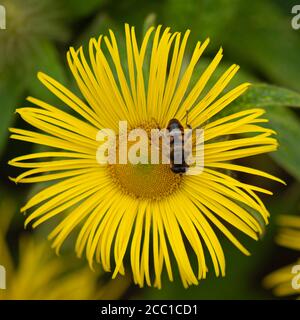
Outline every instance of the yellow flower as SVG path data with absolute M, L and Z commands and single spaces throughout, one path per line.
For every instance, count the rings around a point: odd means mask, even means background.
M 273 289 L 274 294 L 277 296 L 287 296 L 291 295 L 300 294 L 300 289 L 298 289 L 293 286 L 293 280 L 297 283 L 297 274 L 294 272 L 292 272 L 294 267 L 298 265 L 300 266 L 300 256 L 298 260 L 293 264 L 284 267 L 280 269 L 275 271 L 269 275 L 264 279 L 263 283 L 266 288 Z M 281 216 L 279 220 L 279 224 L 281 228 L 276 240 L 278 244 L 287 248 L 295 250 L 300 251 L 300 217 L 296 216 L 287 216 Z M 295 271 L 299 272 L 300 267 Z M 297 285 L 300 285 L 299 281 Z
M 89 299 L 116 299 L 120 297 L 129 286 L 128 278 L 118 279 L 118 281 L 108 281 L 106 284 L 97 273 L 92 272 L 89 268 L 78 265 L 78 260 L 75 261 L 69 257 L 59 258 L 51 251 L 46 242 L 41 241 L 35 236 L 22 236 L 19 241 L 18 256 L 15 256 L 15 249 L 13 252 L 6 240 L 6 236 L 11 223 L 12 214 L 14 206 L 11 200 L 4 199 L 0 206 L 1 213 L 0 218 L 0 263 L 6 270 L 6 290 L 0 289 L 0 300 L 41 300 Z
M 173 282 L 171 260 L 174 256 L 184 286 L 195 285 L 207 275 L 205 246 L 212 260 L 216 276 L 225 275 L 225 257 L 216 233 L 216 228 L 245 254 L 250 254 L 228 229 L 230 225 L 256 240 L 263 230 L 262 224 L 267 223 L 269 214 L 256 192 L 272 194 L 270 191 L 238 181 L 230 175 L 228 171 L 244 172 L 280 181 L 276 178 L 262 171 L 231 163 L 232 160 L 276 150 L 278 142 L 272 137 L 273 131 L 259 125 L 268 121 L 260 117 L 265 113 L 263 109 L 250 109 L 217 119 L 216 115 L 248 89 L 249 83 L 244 83 L 222 95 L 222 93 L 239 69 L 238 65 L 233 65 L 223 74 L 209 91 L 205 93 L 206 85 L 222 58 L 222 48 L 192 88 L 189 84 L 195 68 L 209 41 L 198 42 L 186 67 L 183 62 L 189 34 L 171 33 L 169 28 L 149 28 L 140 46 L 137 42 L 134 28 L 125 24 L 126 58 L 121 57 L 114 33 L 89 40 L 89 61 L 85 56 L 83 49 L 70 48 L 67 57 L 70 69 L 85 100 L 80 98 L 54 79 L 42 73 L 37 74 L 40 81 L 70 109 L 70 113 L 32 97 L 27 100 L 36 106 L 18 109 L 17 113 L 27 122 L 41 131 L 40 133 L 18 129 L 11 129 L 12 138 L 51 147 L 56 150 L 22 156 L 10 161 L 11 165 L 30 169 L 13 180 L 17 183 L 32 183 L 61 180 L 37 193 L 20 211 L 29 213 L 25 224 L 33 222 L 33 228 L 54 217 L 61 220 L 49 237 L 53 240 L 53 246 L 58 251 L 66 238 L 77 228 L 78 234 L 75 249 L 78 256 L 82 256 L 84 252 L 92 268 L 95 259 L 104 270 L 113 272 L 113 279 L 118 273 L 125 274 L 124 257 L 129 254 L 134 282 L 142 287 L 145 283 L 160 288 L 162 271 L 165 267 L 169 278 Z M 109 128 L 117 131 L 119 121 L 126 120 L 130 129 L 141 128 L 148 130 L 154 127 L 165 128 L 170 119 L 175 118 L 184 123 L 186 110 L 190 110 L 188 123 L 194 128 L 205 124 L 205 167 L 202 174 L 193 176 L 174 174 L 167 164 L 148 165 L 136 164 L 99 165 L 96 159 L 97 146 L 96 135 L 101 128 Z M 193 250 L 198 262 L 198 271 L 193 270 L 190 260 Z

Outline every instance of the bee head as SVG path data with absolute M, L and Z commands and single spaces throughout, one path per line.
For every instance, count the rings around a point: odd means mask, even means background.
M 169 131 L 170 132 L 174 130 L 178 130 L 183 131 L 184 129 L 182 125 L 179 120 L 178 120 L 174 118 L 172 119 L 168 122 L 167 128 Z

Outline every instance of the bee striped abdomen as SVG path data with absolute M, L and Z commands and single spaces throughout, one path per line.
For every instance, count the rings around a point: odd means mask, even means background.
M 176 119 L 171 119 L 168 124 L 167 128 L 171 136 L 170 137 L 170 167 L 172 171 L 173 172 L 177 174 L 182 174 L 187 172 L 189 166 L 188 165 L 185 160 L 184 145 L 184 128 L 180 122 Z M 175 135 L 173 137 L 172 135 L 173 133 Z M 175 140 L 174 137 L 175 136 L 176 136 Z

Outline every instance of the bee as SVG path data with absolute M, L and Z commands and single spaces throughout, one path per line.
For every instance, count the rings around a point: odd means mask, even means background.
M 184 127 L 178 119 L 174 118 L 168 122 L 167 127 L 170 137 L 170 168 L 173 173 L 181 175 L 186 173 L 189 169 L 189 165 L 187 162 L 186 156 L 188 156 L 187 152 L 184 151 L 185 146 L 184 133 Z M 186 127 L 193 130 L 190 133 L 197 129 L 201 127 L 199 126 L 193 129 L 188 123 L 188 117 L 189 109 L 186 112 Z M 178 155 L 180 155 L 181 159 L 180 163 L 175 163 L 175 159 L 178 159 Z M 178 137 L 176 144 L 174 136 Z
M 186 161 L 184 151 L 184 128 L 183 126 L 178 119 L 174 118 L 168 122 L 167 129 L 169 131 L 170 135 L 170 168 L 173 173 L 178 174 L 182 174 L 186 173 L 189 167 L 189 166 Z M 178 163 L 178 164 L 174 162 L 176 153 L 177 153 L 182 156 L 181 157 L 181 163 Z M 178 134 L 179 138 L 180 138 L 180 142 L 175 145 L 174 140 L 174 134 Z

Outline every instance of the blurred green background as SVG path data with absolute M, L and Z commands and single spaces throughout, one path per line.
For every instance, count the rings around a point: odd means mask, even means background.
M 293 16 L 290 11 L 297 1 L 281 0 L 147 0 L 6 0 L 0 2 L 6 9 L 7 17 L 7 30 L 0 30 L 0 146 L 1 164 L 0 201 L 5 202 L 7 198 L 12 199 L 19 208 L 33 192 L 31 185 L 16 185 L 8 180 L 8 176 L 15 176 L 18 172 L 7 165 L 7 161 L 16 156 L 33 151 L 33 145 L 8 140 L 8 127 L 13 126 L 24 128 L 25 124 L 14 113 L 15 108 L 28 105 L 25 99 L 29 94 L 52 103 L 55 98 L 36 80 L 36 73 L 40 70 L 52 76 L 76 92 L 77 91 L 66 63 L 65 55 L 70 45 L 77 47 L 88 42 L 89 38 L 107 32 L 110 27 L 117 33 L 122 44 L 124 22 L 134 25 L 140 38 L 147 27 L 153 24 L 161 24 L 171 27 L 173 31 L 184 31 L 188 28 L 192 30 L 189 52 L 197 41 L 210 37 L 211 41 L 205 56 L 202 60 L 203 67 L 222 45 L 225 53 L 219 72 L 232 63 L 238 63 L 242 68 L 233 84 L 243 81 L 269 84 L 255 86 L 232 107 L 262 107 L 266 108 L 271 127 L 277 131 L 281 149 L 276 154 L 269 156 L 262 156 L 244 160 L 250 165 L 267 171 L 282 178 L 288 183 L 287 187 L 259 179 L 240 176 L 243 180 L 268 188 L 274 192 L 274 196 L 262 197 L 271 212 L 271 220 L 263 239 L 257 243 L 239 235 L 253 256 L 245 257 L 224 239 L 221 239 L 224 249 L 227 262 L 227 276 L 222 279 L 216 279 L 211 270 L 207 280 L 202 281 L 199 286 L 185 290 L 179 280 L 172 284 L 165 278 L 162 290 L 148 288 L 140 289 L 132 285 L 122 294 L 122 298 L 133 299 L 170 299 L 264 299 L 273 298 L 272 293 L 262 288 L 261 281 L 264 276 L 275 269 L 294 261 L 296 257 L 295 252 L 280 248 L 273 242 L 276 231 L 276 214 L 299 213 L 300 149 L 300 121 L 299 117 L 300 97 L 300 30 L 293 30 L 291 23 Z M 17 213 L 8 235 L 8 242 L 14 253 L 18 237 L 23 233 L 23 216 Z M 48 231 L 46 227 L 38 230 L 45 239 Z M 2 210 L 1 215 L 7 214 Z

